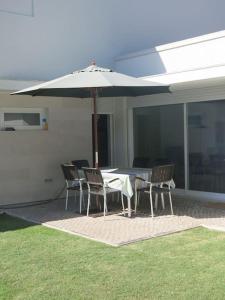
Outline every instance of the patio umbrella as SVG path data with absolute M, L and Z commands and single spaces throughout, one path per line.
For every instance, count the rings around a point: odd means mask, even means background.
M 169 93 L 169 86 L 163 85 L 162 84 L 148 81 L 125 75 L 120 73 L 114 72 L 112 70 L 99 67 L 93 62 L 90 66 L 86 68 L 44 83 L 12 93 L 14 95 L 23 95 L 57 97 L 91 98 L 93 99 L 94 128 L 95 154 L 95 166 L 98 167 L 98 143 L 97 120 L 96 98 L 100 97 L 117 97 L 130 96 L 134 97 L 144 95 L 148 95 L 162 93 Z

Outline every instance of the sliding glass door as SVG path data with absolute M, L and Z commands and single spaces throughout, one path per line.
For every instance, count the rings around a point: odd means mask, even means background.
M 184 121 L 183 104 L 178 104 L 176 105 L 172 105 L 148 107 L 135 108 L 133 113 L 134 131 L 134 157 L 136 161 L 146 161 L 146 165 L 150 167 L 161 164 L 174 163 L 176 167 L 175 170 L 175 180 L 177 188 L 184 188 Z
M 189 155 L 189 189 L 194 190 L 214 192 L 221 193 L 225 193 L 225 101 L 212 101 L 188 104 L 188 133 Z
M 185 174 L 187 176 L 186 180 L 187 184 L 186 188 L 192 190 L 219 193 L 225 193 L 225 100 L 210 101 L 187 103 L 185 111 L 183 104 L 157 106 L 134 108 L 133 112 L 134 138 L 134 157 L 136 161 L 143 162 L 150 167 L 171 162 L 175 164 L 175 181 L 178 188 L 185 188 Z M 185 171 L 184 161 L 188 161 L 186 165 L 187 170 Z M 184 159 L 184 153 L 188 153 L 186 159 Z M 187 149 L 184 149 L 184 145 L 187 145 Z M 187 112 L 187 116 L 183 115 Z

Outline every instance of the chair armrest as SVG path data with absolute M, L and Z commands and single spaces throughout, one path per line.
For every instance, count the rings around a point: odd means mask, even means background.
M 167 182 L 165 182 L 164 181 L 163 186 L 166 185 L 169 189 L 173 188 L 171 187 L 172 183 L 172 180 L 171 180 Z
M 136 178 L 135 176 L 135 180 L 139 180 L 144 182 L 149 183 L 149 182 L 142 178 L 137 176 Z
M 108 183 L 106 184 L 111 183 L 115 181 L 120 180 L 119 178 L 114 178 L 116 179 L 113 179 L 107 182 Z

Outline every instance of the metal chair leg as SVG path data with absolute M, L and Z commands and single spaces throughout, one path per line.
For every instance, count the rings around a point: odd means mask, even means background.
M 90 192 L 88 192 L 88 198 L 87 211 L 87 216 L 89 216 L 89 212 L 90 202 Z
M 125 215 L 125 209 L 124 204 L 123 195 L 121 191 L 121 199 L 123 211 L 124 217 Z
M 151 213 L 151 217 L 153 218 L 154 217 L 153 208 L 152 194 L 150 191 L 150 195 L 149 193 L 150 197 L 149 195 L 150 199 Z
M 108 213 L 108 210 L 107 203 L 106 201 L 105 206 L 106 213 Z
M 81 215 L 82 207 L 82 202 L 83 196 L 83 192 L 81 189 L 80 194 L 80 213 Z
M 104 193 L 104 216 L 105 218 L 106 210 L 106 195 Z
M 173 215 L 174 214 L 173 211 L 172 201 L 171 192 L 169 192 L 169 197 L 171 210 L 171 214 Z
M 136 215 L 137 205 L 138 197 L 138 193 L 136 189 L 135 194 L 135 213 Z
M 69 209 L 68 208 L 68 200 L 69 192 L 67 188 L 66 195 L 66 203 L 65 210 Z
M 165 206 L 164 195 L 165 194 L 161 193 L 161 199 L 163 211 L 165 208 Z

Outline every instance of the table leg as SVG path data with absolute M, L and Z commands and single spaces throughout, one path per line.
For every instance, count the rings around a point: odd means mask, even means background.
M 128 217 L 131 217 L 131 198 L 129 197 L 127 197 L 128 207 Z

